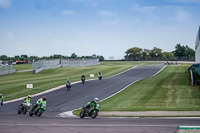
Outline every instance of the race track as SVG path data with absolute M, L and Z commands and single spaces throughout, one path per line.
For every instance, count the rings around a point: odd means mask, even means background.
M 86 81 L 86 84 L 78 83 L 73 85 L 70 91 L 66 91 L 66 88 L 62 88 L 58 90 L 45 94 L 47 98 L 47 109 L 41 117 L 22 115 L 17 115 L 17 109 L 21 102 L 22 101 L 18 101 L 14 102 L 5 104 L 0 111 L 0 132 L 9 133 L 27 133 L 25 132 L 34 133 L 36 132 L 41 133 L 53 133 L 57 132 L 64 133 L 85 133 L 87 132 L 100 133 L 104 132 L 109 133 L 149 133 L 174 133 L 178 131 L 178 126 L 183 125 L 199 125 L 200 119 L 198 118 L 193 119 L 193 118 L 188 119 L 176 118 L 162 119 L 164 118 L 110 118 L 98 117 L 94 119 L 88 118 L 81 119 L 79 118 L 64 118 L 56 116 L 61 112 L 69 111 L 75 109 L 80 108 L 95 97 L 97 97 L 101 100 L 117 92 L 133 82 L 142 79 L 149 77 L 155 74 L 165 66 L 163 65 L 156 65 L 158 66 L 153 66 L 137 67 L 118 75 L 109 78 L 105 78 L 101 81 L 97 80 Z M 38 99 L 44 95 L 40 95 L 42 96 L 33 97 L 31 102 L 35 103 L 37 99 Z
M 159 65 L 157 66 L 153 66 L 137 67 L 125 72 L 115 76 L 103 79 L 104 80 L 96 80 L 86 81 L 86 83 L 85 84 L 79 83 L 72 85 L 71 90 L 72 91 L 66 91 L 66 88 L 62 88 L 56 91 L 51 92 L 44 95 L 47 97 L 47 107 L 46 111 L 55 112 L 63 112 L 68 111 L 79 108 L 86 104 L 87 102 L 92 100 L 94 97 L 98 97 L 100 101 L 101 100 L 117 92 L 133 82 L 142 79 L 149 77 L 155 74 L 164 67 L 163 65 Z M 5 104 L 3 108 L 2 107 L 1 112 L 12 112 L 12 111 L 16 112 L 18 107 L 22 101 L 18 101 L 14 102 Z M 42 97 L 43 95 L 35 97 L 32 98 L 32 103 L 35 103 L 38 99 Z

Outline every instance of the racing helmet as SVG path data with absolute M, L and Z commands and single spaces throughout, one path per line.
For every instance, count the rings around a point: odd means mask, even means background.
M 94 102 L 97 103 L 98 103 L 98 98 L 94 98 Z
M 31 95 L 28 95 L 28 98 L 31 98 Z
M 42 99 L 44 100 L 42 101 L 46 101 L 46 97 L 44 95 Z
M 0 98 L 2 98 L 2 94 L 0 94 Z

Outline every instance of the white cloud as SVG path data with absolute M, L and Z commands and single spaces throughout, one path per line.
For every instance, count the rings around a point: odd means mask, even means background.
M 97 13 L 102 17 L 106 17 L 113 16 L 113 13 L 109 11 L 98 11 Z
M 118 25 L 119 23 L 119 21 L 120 19 L 116 17 L 117 18 L 111 19 L 104 19 L 102 22 L 103 25 L 107 26 Z
M 200 3 L 200 0 L 177 0 L 178 2 L 187 3 Z
M 71 10 L 62 10 L 61 13 L 66 15 L 70 15 L 75 14 L 75 11 Z
M 180 8 L 177 12 L 176 16 L 177 20 L 177 21 L 182 22 L 188 21 L 191 17 L 190 13 L 185 11 L 181 9 Z
M 0 8 L 10 8 L 12 4 L 12 1 L 10 0 L 0 0 Z
M 13 33 L 9 31 L 8 32 L 6 38 L 6 39 L 10 40 L 15 38 Z
M 156 6 L 143 6 L 138 4 L 134 4 L 133 8 L 132 6 L 131 9 L 132 10 L 143 12 L 150 12 L 156 9 Z

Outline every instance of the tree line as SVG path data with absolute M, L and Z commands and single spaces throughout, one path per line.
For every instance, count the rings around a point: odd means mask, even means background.
M 195 58 L 195 51 L 191 48 L 186 45 L 186 46 L 179 44 L 178 43 L 175 47 L 175 50 L 171 52 L 163 52 L 163 50 L 159 48 L 155 47 L 154 48 L 150 50 L 148 49 L 144 49 L 136 47 L 130 48 L 125 52 L 127 54 L 123 57 L 125 57 L 125 60 L 133 60 L 137 61 L 142 60 L 194 60 Z
M 1 55 L 0 58 L 0 60 L 4 61 L 15 62 L 17 61 L 24 62 L 22 61 L 27 62 L 32 62 L 37 61 L 43 59 L 48 59 L 46 60 L 51 59 L 92 59 L 97 58 L 101 61 L 105 60 L 104 59 L 104 57 L 102 56 L 93 54 L 92 56 L 79 56 L 74 53 L 72 53 L 71 56 L 64 56 L 60 54 L 55 54 L 50 56 L 46 56 L 40 57 L 36 56 L 20 55 L 21 56 L 17 55 L 13 57 L 9 57 L 5 55 Z

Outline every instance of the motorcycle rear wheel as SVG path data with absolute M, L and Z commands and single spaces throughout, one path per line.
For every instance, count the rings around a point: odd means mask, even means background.
M 33 111 L 32 109 L 29 113 L 29 116 L 32 116 L 33 115 Z
M 94 118 L 96 118 L 98 114 L 98 111 L 95 111 L 94 113 L 93 111 L 91 117 Z

